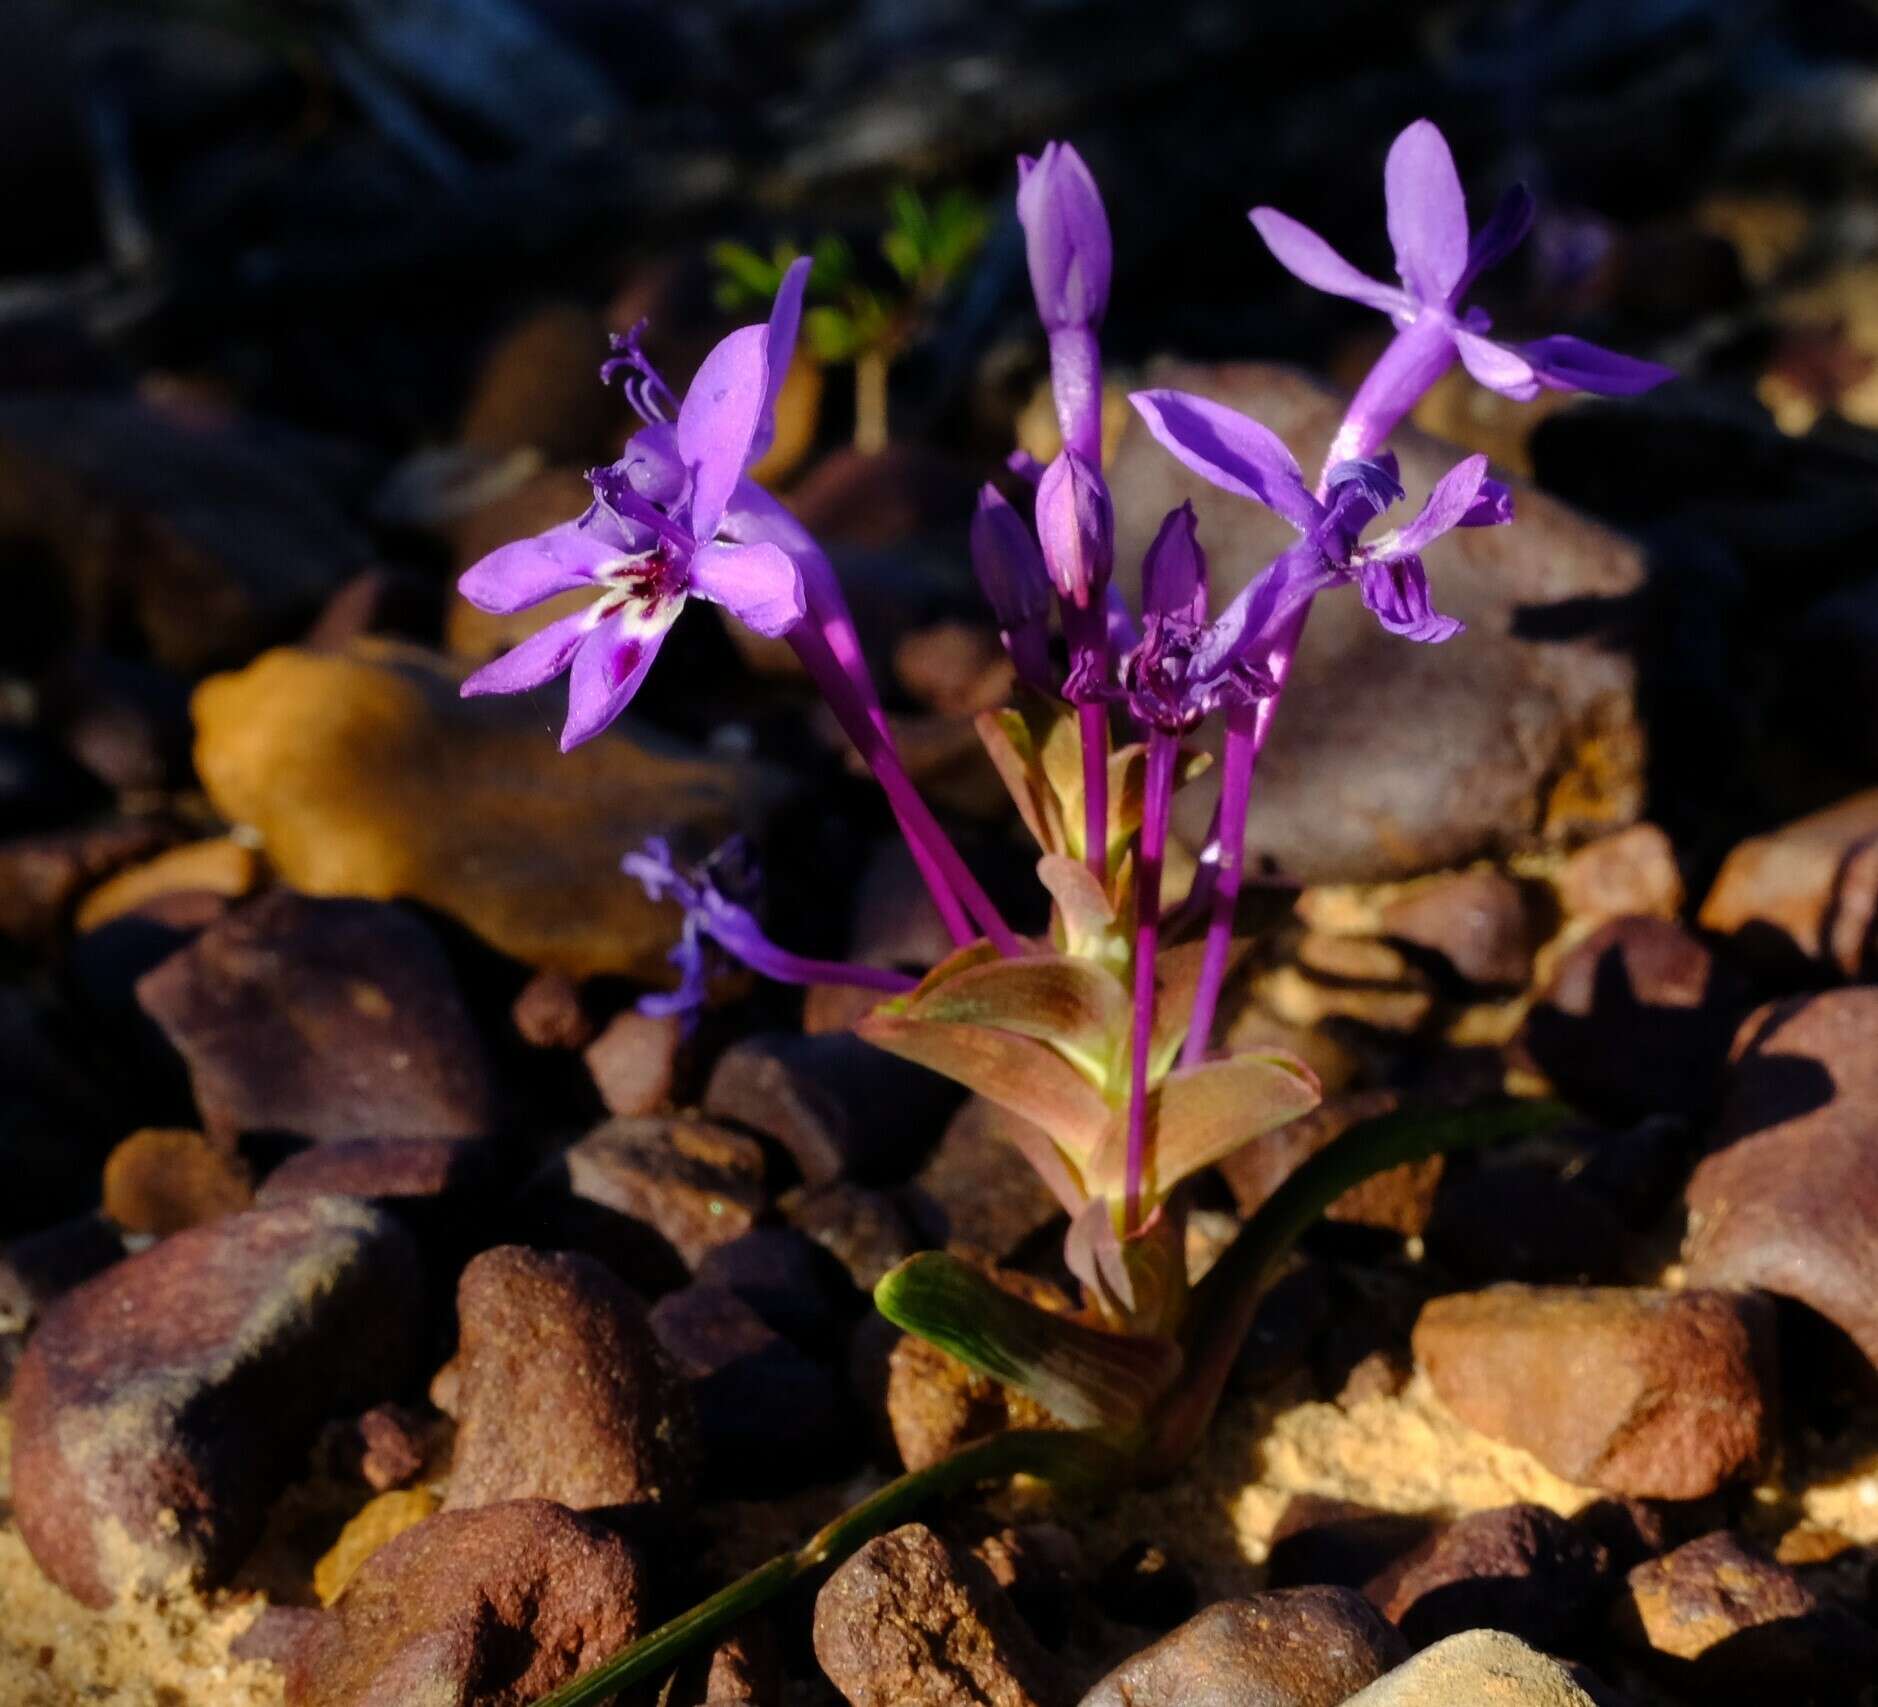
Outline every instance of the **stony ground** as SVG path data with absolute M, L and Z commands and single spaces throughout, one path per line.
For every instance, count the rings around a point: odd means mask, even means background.
M 1484 191 L 1536 165 L 1557 217 L 1491 307 L 1509 330 L 1573 330 L 1674 362 L 1688 377 L 1638 403 L 1511 405 L 1444 383 L 1397 443 L 1411 492 L 1472 447 L 1518 481 L 1518 524 L 1444 539 L 1428 569 L 1467 636 L 1439 649 L 1394 644 L 1349 604 L 1319 608 L 1260 779 L 1251 832 L 1262 859 L 1220 1041 L 1296 1049 L 1325 1082 L 1325 1105 L 1200 1180 L 1188 1226 L 1195 1274 L 1295 1167 L 1362 1118 L 1507 1094 L 1562 1098 L 1573 1117 L 1546 1138 L 1390 1172 L 1341 1198 L 1269 1295 L 1208 1443 L 1172 1482 L 1090 1503 L 989 1487 L 882 1538 L 646 1695 L 670 1707 L 1235 1707 L 1856 1704 L 1878 1676 L 1878 428 L 1871 21 L 1855 6 L 1745 23 L 1725 9 L 1589 5 L 1503 30 L 1461 4 L 1426 31 L 1369 0 L 1317 9 L 1279 40 L 1254 15 L 1159 19 L 1109 5 L 1081 32 L 1049 5 L 909 9 L 806 0 L 732 30 L 706 8 L 624 57 L 579 4 L 557 8 L 573 56 L 540 45 L 482 82 L 366 44 L 418 93 L 389 131 L 247 38 L 148 23 L 129 179 L 107 120 L 66 125 L 54 61 L 0 54 L 0 103 L 26 135 L 0 182 L 62 197 L 0 235 L 0 1037 L 0 1700 L 25 1707 L 519 1707 L 822 1523 L 893 1474 L 1034 1413 L 871 1313 L 872 1284 L 916 1250 L 952 1248 L 1028 1295 L 1070 1307 L 1060 1212 L 1020 1161 L 1006 1116 L 858 1043 L 850 993 L 724 982 L 695 1032 L 632 1006 L 666 979 L 676 919 L 619 874 L 619 856 L 656 832 L 697 853 L 741 830 L 765 857 L 768 923 L 801 952 L 920 968 L 947 946 L 888 822 L 785 656 L 690 610 L 626 724 L 562 758 L 558 698 L 461 701 L 462 675 L 545 619 L 476 613 L 449 588 L 488 549 L 571 516 L 631 421 L 592 375 L 608 332 L 645 316 L 675 379 L 719 336 L 707 245 L 827 217 L 865 243 L 885 185 L 903 175 L 1008 193 L 1009 155 L 1057 129 L 1087 140 L 1120 231 L 1107 456 L 1125 573 L 1184 484 L 1121 403 L 1130 385 L 1184 384 L 1258 415 L 1314 462 L 1374 334 L 1224 247 L 1254 195 L 1358 234 L 1376 209 L 1326 207 L 1406 117 L 1435 112 Z M 849 449 L 845 373 L 799 367 L 765 474 L 836 559 L 916 777 L 1018 922 L 1041 923 L 1029 851 L 970 727 L 1012 684 L 963 562 L 972 495 L 1014 441 L 1050 453 L 1043 359 L 1008 229 L 895 375 L 890 449 Z M 1250 506 L 1193 493 L 1222 597 L 1279 544 Z M 602 154 L 490 158 L 524 80 Z M 619 143 L 616 90 L 657 119 Z M 1180 805 L 1189 843 L 1212 809 L 1204 781 Z M 118 223 L 87 237 L 71 210 L 104 202 Z

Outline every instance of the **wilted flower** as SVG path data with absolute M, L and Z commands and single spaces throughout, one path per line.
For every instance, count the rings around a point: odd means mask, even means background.
M 567 591 L 590 587 L 598 595 L 585 610 L 554 621 L 463 683 L 464 695 L 528 691 L 569 670 L 569 711 L 560 742 L 564 751 L 603 731 L 632 699 L 689 596 L 720 603 L 760 635 L 780 636 L 802 619 L 806 608 L 802 572 L 788 552 L 767 537 L 739 543 L 727 512 L 748 468 L 773 437 L 774 401 L 789 359 L 808 262 L 792 267 L 769 324 L 745 327 L 727 337 L 706 357 L 672 423 L 658 417 L 671 394 L 629 334 L 618 358 L 638 375 L 628 393 L 651 418 L 618 463 L 590 474 L 595 500 L 583 516 L 537 537 L 500 548 L 464 573 L 458 588 L 480 610 L 509 615 Z
M 1533 199 L 1522 185 L 1508 190 L 1484 226 L 1470 236 L 1464 195 L 1448 144 L 1434 124 L 1424 118 L 1405 128 L 1390 149 L 1385 168 L 1387 219 L 1401 285 L 1373 280 L 1344 259 L 1321 236 L 1273 207 L 1254 208 L 1249 217 L 1280 265 L 1314 288 L 1363 303 L 1391 316 L 1398 335 L 1362 385 L 1329 458 L 1333 463 L 1373 452 L 1412 405 L 1458 357 L 1476 381 L 1514 400 L 1530 400 L 1542 389 L 1581 390 L 1610 395 L 1636 395 L 1674 376 L 1666 367 L 1600 348 L 1574 336 L 1555 336 L 1515 345 L 1485 337 L 1491 323 L 1483 311 L 1460 306 L 1479 274 L 1499 263 L 1524 239 L 1533 219 Z

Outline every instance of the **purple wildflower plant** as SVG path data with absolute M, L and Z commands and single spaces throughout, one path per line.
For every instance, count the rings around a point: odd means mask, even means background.
M 1394 248 L 1400 284 L 1390 285 L 1363 274 L 1314 231 L 1273 207 L 1255 207 L 1248 216 L 1276 260 L 1303 283 L 1387 313 L 1398 332 L 1359 389 L 1328 458 L 1330 465 L 1370 455 L 1421 396 L 1459 359 L 1477 382 L 1516 401 L 1529 401 L 1546 388 L 1621 396 L 1644 392 L 1674 376 L 1668 368 L 1601 348 L 1573 336 L 1553 336 L 1515 345 L 1490 339 L 1488 315 L 1462 302 L 1480 274 L 1502 262 L 1522 241 L 1533 223 L 1534 200 L 1522 184 L 1507 190 L 1484 225 L 1470 233 L 1464 194 L 1448 143 L 1434 124 L 1423 118 L 1404 128 L 1389 150 L 1384 173 L 1388 231 Z
M 737 962 L 778 983 L 850 985 L 892 995 L 911 991 L 917 980 L 891 969 L 819 960 L 797 955 L 772 941 L 764 932 L 752 908 L 761 892 L 761 875 L 743 837 L 732 837 L 695 864 L 679 864 L 666 838 L 654 836 L 622 859 L 622 871 L 639 882 L 651 900 L 677 903 L 684 915 L 679 940 L 668 957 L 680 972 L 676 989 L 642 995 L 635 1004 L 640 1012 L 654 1016 L 681 1016 L 689 1030 L 708 1003 L 711 978 Z

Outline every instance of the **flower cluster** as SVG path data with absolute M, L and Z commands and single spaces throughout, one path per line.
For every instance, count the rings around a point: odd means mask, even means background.
M 1115 503 L 1103 475 L 1101 330 L 1113 280 L 1113 238 L 1095 179 L 1074 147 L 1058 142 L 1019 162 L 1018 206 L 1062 446 L 1044 466 L 1019 453 L 981 494 L 968 531 L 971 560 L 1023 689 L 1016 708 L 980 719 L 987 746 L 1043 852 L 1037 870 L 1055 905 L 1049 942 L 1012 933 L 905 774 L 829 561 L 789 511 L 748 477 L 773 437 L 775 401 L 794 346 L 808 262 L 788 268 L 767 323 L 736 330 L 708 355 L 681 401 L 643 352 L 640 327 L 618 339 L 607 366 L 645 422 L 616 462 L 591 474 L 592 503 L 581 517 L 488 556 L 462 578 L 466 598 L 502 615 L 578 589 L 593 596 L 467 680 L 464 693 L 524 691 L 569 672 L 564 748 L 598 735 L 629 703 L 688 598 L 712 600 L 761 635 L 785 636 L 882 788 L 958 951 L 925 979 L 798 957 L 760 929 L 740 848 L 686 867 L 656 838 L 624 862 L 629 875 L 683 911 L 674 990 L 646 998 L 650 1010 L 696 1015 L 721 954 L 785 982 L 854 982 L 888 998 L 860 1029 L 880 1045 L 935 1067 L 1021 1114 L 1040 1138 L 1033 1160 L 1074 1217 L 1067 1257 L 1104 1315 L 1136 1332 L 1164 1332 L 1184 1296 L 1175 1188 L 1183 1177 L 1313 1103 L 1318 1088 L 1303 1064 L 1275 1053 L 1221 1056 L 1213 1047 L 1213 1017 L 1227 966 L 1252 779 L 1315 598 L 1348 587 L 1386 632 L 1425 645 L 1452 640 L 1464 624 L 1438 609 L 1424 553 L 1449 530 L 1510 523 L 1514 498 L 1478 455 L 1456 461 L 1407 520 L 1389 523 L 1406 490 L 1387 439 L 1424 393 L 1457 363 L 1484 386 L 1519 400 L 1550 388 L 1630 395 L 1668 378 L 1668 370 L 1564 336 L 1505 343 L 1465 297 L 1529 230 L 1532 198 L 1515 188 L 1473 232 L 1453 158 L 1436 127 L 1420 120 L 1397 137 L 1385 164 L 1386 213 L 1400 282 L 1371 280 L 1289 215 L 1260 206 L 1249 217 L 1277 261 L 1300 281 L 1388 314 L 1395 334 L 1356 393 L 1315 480 L 1268 427 L 1216 401 L 1172 389 L 1138 391 L 1129 400 L 1151 437 L 1197 478 L 1282 517 L 1297 536 L 1217 612 L 1192 504 L 1162 517 L 1141 566 L 1141 602 L 1131 611 L 1115 580 Z M 1182 742 L 1215 715 L 1222 721 L 1219 816 L 1170 937 L 1203 920 L 1192 940 L 1163 943 L 1162 895 L 1173 791 L 1205 761 Z

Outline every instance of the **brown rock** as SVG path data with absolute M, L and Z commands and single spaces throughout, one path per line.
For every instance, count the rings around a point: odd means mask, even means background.
M 429 653 L 383 642 L 363 642 L 347 655 L 276 649 L 238 673 L 211 678 L 196 691 L 197 765 L 210 798 L 225 818 L 258 830 L 271 863 L 289 883 L 308 894 L 414 898 L 451 915 L 507 954 L 578 977 L 607 972 L 668 984 L 678 914 L 619 877 L 620 850 L 680 825 L 713 844 L 774 796 L 774 776 L 639 746 L 621 729 L 560 756 L 538 706 L 497 696 L 460 700 L 456 674 Z
M 1848 1334 L 1868 1359 L 1878 1365 L 1878 1243 L 1870 1234 L 1878 1219 L 1878 1050 L 1878 988 L 1861 987 L 1798 997 L 1759 1010 L 1742 1025 L 1725 1085 L 1714 1151 L 1698 1165 L 1686 1189 L 1691 1224 L 1684 1253 L 1691 1285 L 1762 1289 L 1802 1301 Z
M 1830 808 L 1741 843 L 1729 854 L 1702 906 L 1698 920 L 1705 929 L 1730 936 L 1738 950 L 1783 973 L 1821 964 L 1854 978 L 1873 967 L 1874 925 L 1878 920 L 1878 788 L 1851 797 Z
M 81 895 L 115 871 L 150 857 L 177 839 L 175 830 L 156 821 L 132 819 L 71 830 L 55 830 L 0 842 L 0 935 L 32 946 L 48 942 L 62 930 Z
M 852 1707 L 1033 1707 L 1056 1698 L 1051 1663 L 1018 1619 L 982 1564 L 966 1555 L 955 1554 L 926 1526 L 910 1523 L 868 1543 L 837 1570 L 817 1596 L 814 1621 L 815 1656 L 831 1682 Z
M 359 1451 L 358 1466 L 360 1477 L 378 1493 L 388 1492 L 412 1483 L 423 1471 L 430 1451 L 429 1432 L 422 1418 L 402 1406 L 390 1403 L 372 1407 L 359 1417 L 355 1426 Z
M 404 909 L 377 903 L 310 899 L 282 890 L 259 898 L 232 912 L 137 982 L 138 999 L 184 1056 L 205 1128 L 216 1138 L 251 1132 L 286 1133 L 313 1139 L 467 1137 L 487 1133 L 497 1125 L 494 1095 L 478 1038 L 441 947 L 428 927 Z
M 608 1268 L 591 1258 L 571 1253 L 544 1253 L 510 1245 L 483 1252 L 466 1266 L 458 1283 L 458 1430 L 447 1501 L 450 1510 L 524 1498 L 549 1499 L 575 1510 L 682 1503 L 689 1492 L 695 1446 L 684 1392 L 646 1323 L 644 1308 Z
M 1374 1090 L 1329 1097 L 1317 1110 L 1244 1146 L 1220 1165 L 1242 1215 L 1250 1217 L 1297 1168 L 1358 1123 L 1396 1112 L 1401 1100 L 1393 1091 Z M 1419 1236 L 1425 1229 L 1445 1167 L 1439 1156 L 1378 1173 L 1341 1195 L 1325 1213 L 1329 1220 L 1397 1233 L 1404 1237 Z
M 1200 1592 L 1189 1567 L 1165 1547 L 1149 1539 L 1132 1540 L 1104 1564 L 1091 1587 L 1091 1596 L 1104 1615 L 1115 1622 L 1147 1629 L 1168 1631 L 1195 1615 Z
M 912 698 L 927 709 L 949 715 L 969 715 L 1008 703 L 1013 683 L 1013 669 L 994 628 L 949 619 L 905 634 L 893 650 L 893 673 Z
M 1553 1646 L 1569 1635 L 1590 1611 L 1608 1573 L 1608 1554 L 1598 1542 L 1560 1516 L 1538 1505 L 1511 1505 L 1462 1516 L 1390 1566 L 1364 1590 L 1416 1649 L 1458 1632 L 1482 1626 L 1507 1631 L 1540 1646 Z
M 529 1187 L 528 1198 L 546 1242 L 584 1249 L 608 1262 L 644 1292 L 661 1292 L 682 1284 L 708 1251 L 748 1233 L 766 1206 L 763 1155 L 755 1140 L 694 1118 L 618 1118 L 604 1123 L 544 1166 Z
M 678 1017 L 645 1015 L 629 1009 L 615 1016 L 585 1050 L 584 1059 L 605 1108 L 616 1116 L 641 1116 L 655 1113 L 672 1102 L 683 1029 Z
M 1115 1669 L 1084 1696 L 1080 1707 L 1334 1707 L 1409 1657 L 1406 1642 L 1359 1593 L 1342 1587 L 1307 1587 L 1218 1602 Z
M 547 971 L 536 973 L 517 995 L 510 1010 L 517 1033 L 533 1048 L 571 1050 L 585 1049 L 595 1038 L 596 1028 L 583 1003 L 580 985 L 563 972 Z
M 553 302 L 537 307 L 501 335 L 484 359 L 464 412 L 459 438 L 467 445 L 498 451 L 534 448 L 551 460 L 594 463 L 615 454 L 630 420 L 617 392 L 602 383 L 597 372 L 609 349 L 601 317 L 573 302 Z
M 105 1161 L 103 1180 L 103 1213 L 128 1232 L 167 1235 L 246 1208 L 254 1195 L 248 1166 L 225 1146 L 214 1144 L 197 1131 L 144 1129 L 123 1140 Z
M 1640 1265 L 1636 1241 L 1610 1205 L 1572 1180 L 1536 1164 L 1507 1163 L 1484 1166 L 1443 1181 L 1425 1228 L 1427 1253 L 1451 1272 L 1474 1284 L 1500 1281 L 1600 1283 L 1625 1281 Z
M 15 1508 L 22 1533 L 46 1574 L 88 1605 L 106 1605 L 122 1585 L 158 1586 L 179 1569 L 202 1585 L 224 1581 L 255 1539 L 280 1475 L 299 1460 L 323 1415 L 397 1385 L 407 1369 L 417 1337 L 420 1275 L 409 1237 L 384 1213 L 348 1199 L 322 1198 L 235 1215 L 175 1235 L 83 1284 L 52 1307 L 27 1347 L 13 1393 Z
M 1624 915 L 1652 916 L 1673 920 L 1679 918 L 1686 896 L 1673 845 L 1666 834 L 1654 824 L 1642 823 L 1591 842 L 1565 858 L 1553 880 L 1561 909 L 1568 917 L 1599 922 Z
M 1703 1497 L 1764 1468 L 1777 1438 L 1777 1369 L 1772 1305 L 1756 1295 L 1613 1288 L 1545 1288 L 1511 1285 L 1433 1300 L 1423 1311 L 1414 1333 L 1415 1354 L 1445 1404 L 1472 1428 L 1528 1451 L 1565 1480 L 1642 1498 L 1685 1500 Z
M 646 1593 L 640 1561 L 623 1540 L 587 1519 L 545 1501 L 524 1500 L 431 1516 L 380 1548 L 359 1568 L 331 1613 L 296 1643 L 288 1661 L 288 1707 L 427 1707 L 432 1701 L 458 1707 L 522 1707 L 592 1667 L 642 1633 Z
M 1384 935 L 1436 954 L 1464 981 L 1477 986 L 1515 988 L 1524 986 L 1531 974 L 1537 934 L 1526 894 L 1519 882 L 1490 867 L 1436 876 L 1413 884 L 1383 909 L 1380 920 Z
M 999 1525 L 985 1513 L 977 1523 L 967 1521 L 964 1535 L 949 1537 L 955 1541 L 969 1540 L 971 1554 L 985 1566 L 996 1583 L 1009 1597 L 1026 1625 L 1049 1646 L 1057 1648 L 1068 1635 L 1075 1591 L 1086 1575 L 1084 1556 L 1076 1535 L 1061 1525 L 1047 1521 Z
M 334 593 L 298 642 L 309 649 L 343 651 L 357 640 L 370 635 L 400 636 L 422 641 L 433 640 L 440 627 L 445 590 L 433 576 L 415 570 L 374 566 L 355 574 Z
M 1061 1206 L 1024 1158 L 1012 1136 L 1023 1123 L 1020 1118 L 974 1095 L 960 1107 L 947 1125 L 936 1149 L 917 1173 L 914 1182 L 942 1214 L 942 1242 L 983 1252 L 995 1259 L 1009 1257 L 1064 1214 Z
M 1698 939 L 1670 920 L 1627 915 L 1602 926 L 1562 957 L 1544 994 L 1529 1015 L 1516 1046 L 1572 1101 L 1601 1116 L 1625 1121 L 1659 1113 L 1698 1114 L 1713 1101 L 1716 1078 L 1745 1002 L 1746 988 Z
M 1429 1517 L 1373 1509 L 1354 1502 L 1317 1495 L 1291 1495 L 1274 1530 L 1267 1565 L 1267 1583 L 1276 1589 L 1295 1585 L 1328 1584 L 1357 1588 L 1381 1577 L 1387 1568 L 1427 1540 L 1436 1526 Z
M 1436 603 L 1470 625 L 1461 649 L 1400 648 L 1354 600 L 1323 600 L 1312 614 L 1282 718 L 1263 756 L 1249 822 L 1251 849 L 1307 882 L 1387 880 L 1451 868 L 1555 836 L 1622 827 L 1639 814 L 1644 790 L 1634 670 L 1621 633 L 1572 630 L 1570 640 L 1545 631 L 1548 610 L 1623 606 L 1644 584 L 1644 564 L 1637 548 L 1537 491 L 1520 489 L 1518 528 L 1457 530 L 1428 555 Z M 1194 365 L 1161 360 L 1150 367 L 1148 384 L 1182 387 L 1248 412 L 1280 435 L 1308 466 L 1316 466 L 1343 412 L 1344 402 L 1292 370 L 1253 364 Z M 1118 519 L 1117 563 L 1138 565 L 1157 519 L 1188 495 L 1190 478 L 1131 418 L 1109 471 Z M 1286 524 L 1242 499 L 1207 488 L 1191 492 L 1215 567 L 1214 598 L 1223 602 L 1294 536 Z M 1409 428 L 1391 437 L 1413 504 L 1454 461 L 1452 449 Z M 1178 797 L 1175 821 L 1192 846 L 1199 844 L 1217 796 L 1211 776 Z
M 928 1246 L 926 1241 L 896 1198 L 880 1191 L 843 1180 L 821 1186 L 797 1188 L 781 1197 L 777 1207 L 789 1224 L 813 1239 L 842 1263 L 856 1287 L 869 1296 L 881 1278 L 900 1262 Z
M 465 1139 L 333 1139 L 290 1156 L 266 1176 L 255 1196 L 260 1204 L 283 1203 L 326 1193 L 379 1200 L 391 1205 L 402 1201 L 472 1197 L 486 1190 L 494 1170 L 489 1146 Z
M 1759 1703 L 1774 1700 L 1832 1702 L 1849 1701 L 1878 1674 L 1878 1632 L 1837 1604 L 1821 1601 L 1792 1571 L 1756 1552 L 1729 1531 L 1717 1531 L 1633 1568 L 1613 1617 L 1619 1636 L 1649 1657 L 1656 1677 L 1705 1701 Z
M 231 838 L 223 837 L 182 844 L 117 873 L 87 893 L 76 911 L 76 929 L 89 932 L 157 897 L 175 893 L 204 892 L 236 899 L 251 893 L 260 877 L 254 853 Z
M 1347 1707 L 1489 1707 L 1594 1707 L 1599 1705 L 1562 1664 L 1504 1631 L 1477 1629 L 1456 1634 L 1430 1647 L 1348 1699 Z
M 428 1488 L 387 1491 L 371 1501 L 348 1521 L 332 1547 L 314 1564 L 313 1588 L 323 1606 L 331 1606 L 370 1556 L 406 1530 L 435 1514 L 441 1503 L 439 1496 Z

